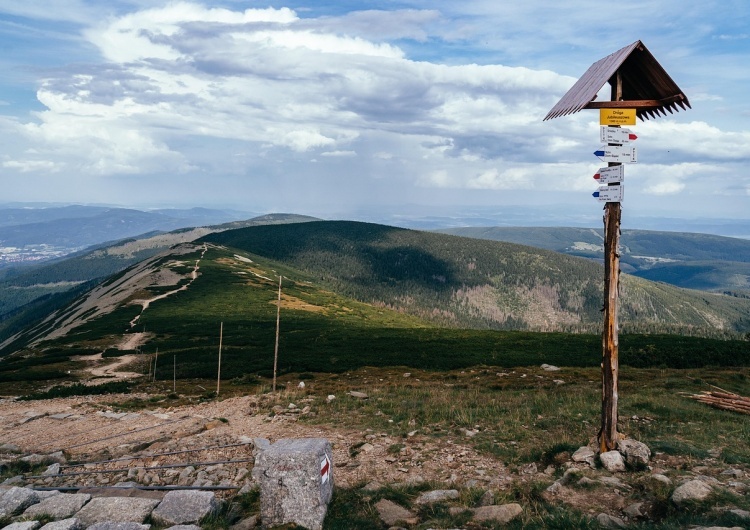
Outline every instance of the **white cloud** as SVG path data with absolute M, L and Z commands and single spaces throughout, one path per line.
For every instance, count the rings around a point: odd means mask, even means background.
M 650 122 L 643 125 L 644 137 L 638 139 L 639 143 L 649 142 L 650 146 L 659 145 L 679 151 L 681 157 L 693 158 L 697 156 L 712 160 L 724 160 L 729 161 L 750 159 L 750 131 L 735 132 L 731 131 L 724 131 L 717 127 L 701 121 L 692 121 L 688 123 L 681 123 L 668 119 Z
M 2 162 L 2 166 L 3 168 L 16 170 L 22 173 L 35 172 L 57 172 L 63 169 L 59 167 L 54 162 L 45 160 L 11 160 Z
M 284 134 L 278 142 L 296 151 L 302 152 L 310 150 L 317 147 L 325 147 L 335 145 L 335 140 L 325 136 L 316 130 L 296 130 Z
M 656 195 L 670 195 L 679 193 L 685 189 L 685 183 L 677 181 L 661 180 L 650 185 L 644 189 L 644 192 Z
M 579 32 L 583 23 L 596 25 L 613 16 L 579 2 L 542 10 L 536 2 L 515 5 L 479 0 L 430 3 L 427 9 L 353 11 L 336 16 L 315 16 L 317 6 L 297 12 L 288 8 L 242 9 L 230 1 L 218 8 L 181 0 L 160 5 L 144 0 L 107 4 L 109 10 L 79 1 L 63 0 L 74 12 L 67 17 L 52 5 L 47 16 L 37 0 L 10 5 L 0 0 L 0 12 L 88 24 L 82 34 L 88 44 L 86 59 L 46 73 L 37 83 L 37 98 L 45 109 L 21 120 L 0 119 L 5 145 L 0 146 L 0 158 L 7 173 L 72 173 L 97 177 L 116 175 L 165 175 L 165 183 L 176 174 L 215 179 L 243 176 L 248 185 L 284 178 L 296 194 L 299 175 L 315 175 L 317 184 L 329 178 L 332 193 L 343 193 L 341 182 L 367 190 L 377 179 L 398 201 L 405 197 L 404 189 L 463 190 L 477 194 L 518 190 L 529 197 L 593 191 L 596 185 L 591 177 L 600 163 L 591 154 L 598 146 L 598 123 L 590 110 L 544 123 L 542 118 L 576 80 L 551 70 L 580 73 L 601 54 L 627 44 L 610 35 L 603 39 Z M 702 194 L 717 180 L 731 174 L 741 188 L 750 177 L 732 173 L 750 158 L 750 133 L 744 125 L 731 132 L 704 118 L 685 123 L 682 114 L 637 125 L 640 164 L 628 171 L 628 179 L 653 194 Z M 696 63 L 692 35 L 668 47 L 667 62 Z M 733 103 L 718 87 L 707 82 L 689 95 L 693 103 Z M 620 23 L 640 21 L 640 10 L 625 6 L 613 6 Z M 536 68 L 495 64 L 511 59 Z M 670 0 L 657 11 L 671 13 L 677 4 Z M 556 60 L 573 51 L 579 63 Z M 724 56 L 722 74 L 733 64 Z M 695 31 L 706 36 L 712 30 L 702 26 Z M 98 52 L 99 62 L 91 60 L 91 48 Z M 680 22 L 690 15 L 679 11 Z
M 240 11 L 206 8 L 198 4 L 178 2 L 117 17 L 85 32 L 109 63 L 72 68 L 44 81 L 37 96 L 47 109 L 37 115 L 39 122 L 23 125 L 29 139 L 33 137 L 41 152 L 70 158 L 70 165 L 93 174 L 148 173 L 160 166 L 161 171 L 187 171 L 201 163 L 179 147 L 185 137 L 196 136 L 254 142 L 266 148 L 281 147 L 299 153 L 323 149 L 328 157 L 354 152 L 349 145 L 374 131 L 414 140 L 432 167 L 458 159 L 474 163 L 522 156 L 542 129 L 540 119 L 555 96 L 572 81 L 551 72 L 491 65 L 450 66 L 407 60 L 401 50 L 390 44 L 348 35 L 345 28 L 329 29 L 330 20 L 302 20 L 291 9 L 251 9 Z M 477 168 L 479 176 L 453 180 L 458 187 L 500 186 L 498 178 L 487 178 L 485 169 Z M 552 141 L 555 150 L 573 146 L 576 141 Z M 507 186 L 514 170 L 505 170 L 502 185 Z M 364 17 L 388 18 L 381 14 L 367 13 Z M 431 11 L 423 17 L 432 20 L 436 16 Z M 417 12 L 409 12 L 411 19 L 419 19 Z M 317 22 L 327 30 L 315 29 Z
M 357 154 L 355 151 L 347 150 L 346 151 L 342 150 L 335 151 L 325 152 L 320 153 L 320 156 L 329 157 L 336 157 L 340 158 L 349 157 L 353 157 Z
M 287 24 L 297 19 L 293 11 L 287 8 L 278 9 L 248 9 L 243 12 L 236 12 L 220 8 L 206 8 L 198 4 L 186 2 L 175 2 L 162 7 L 138 11 L 107 22 L 103 25 L 85 32 L 85 36 L 99 48 L 104 57 L 113 62 L 128 62 L 149 59 L 177 60 L 185 55 L 170 42 L 170 37 L 177 37 L 182 30 L 185 24 L 194 23 L 209 26 L 213 24 L 227 26 L 257 23 L 268 23 Z

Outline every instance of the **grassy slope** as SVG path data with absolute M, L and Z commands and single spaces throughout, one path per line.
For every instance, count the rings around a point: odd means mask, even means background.
M 0 382 L 16 385 L 20 381 L 73 379 L 81 364 L 69 361 L 70 356 L 96 353 L 111 347 L 130 331 L 147 331 L 151 339 L 142 349 L 142 361 L 134 368 L 146 373 L 154 353 L 159 350 L 159 378 L 171 377 L 170 365 L 175 361 L 178 378 L 214 377 L 218 360 L 219 328 L 223 322 L 222 378 L 240 378 L 252 372 L 269 376 L 273 363 L 278 273 L 284 276 L 279 365 L 280 372 L 343 372 L 362 366 L 408 366 L 418 368 L 451 369 L 476 365 L 513 366 L 548 364 L 571 366 L 597 366 L 601 356 L 600 337 L 593 335 L 554 333 L 505 332 L 434 327 L 422 319 L 382 307 L 361 303 L 320 287 L 314 277 L 283 264 L 256 255 L 241 253 L 248 258 L 240 259 L 236 250 L 210 247 L 200 264 L 200 274 L 190 288 L 152 304 L 132 330 L 127 325 L 140 311 L 140 305 L 123 306 L 110 313 L 78 327 L 66 336 L 5 357 L 0 368 Z M 750 357 L 750 343 L 658 335 L 625 335 L 621 339 L 621 363 L 636 366 L 692 367 L 709 365 L 726 366 L 745 365 Z M 154 287 L 150 295 L 165 291 Z M 187 263 L 198 255 L 184 257 Z M 108 282 L 117 285 L 117 276 Z
M 238 248 L 284 262 L 309 274 L 319 283 L 347 296 L 407 312 L 441 325 L 494 329 L 526 329 L 542 331 L 597 331 L 600 324 L 602 270 L 595 262 L 524 246 L 353 222 L 318 222 L 292 226 L 258 227 L 209 235 L 204 240 Z M 679 331 L 693 333 L 711 333 L 717 331 L 750 331 L 750 303 L 746 300 L 683 290 L 626 276 L 622 280 L 621 322 L 624 328 L 633 332 Z
M 155 255 L 177 244 L 193 240 L 210 232 L 266 224 L 277 224 L 312 221 L 316 218 L 289 214 L 271 214 L 244 221 L 237 221 L 211 227 L 178 230 L 139 239 L 129 239 L 95 248 L 42 264 L 21 266 L 4 270 L 0 283 L 0 342 L 17 331 L 19 327 L 18 323 L 25 324 L 38 313 L 39 306 L 52 308 L 55 300 L 68 301 L 67 292 L 81 284 L 113 275 L 129 266 Z

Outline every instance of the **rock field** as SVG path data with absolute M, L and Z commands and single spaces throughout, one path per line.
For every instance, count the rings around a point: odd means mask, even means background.
M 543 498 L 587 514 L 605 529 L 654 520 L 664 491 L 675 506 L 689 504 L 723 491 L 745 497 L 750 490 L 750 472 L 746 465 L 726 466 L 716 458 L 692 460 L 651 453 L 646 445 L 627 439 L 611 454 L 597 455 L 593 447 L 584 447 L 543 469 L 535 462 L 512 469 L 470 447 L 471 431 L 458 436 L 437 438 L 412 432 L 404 439 L 373 431 L 359 431 L 298 420 L 327 405 L 324 399 L 309 397 L 281 405 L 250 395 L 194 405 L 116 413 L 104 403 L 114 401 L 113 396 L 68 398 L 27 402 L 0 400 L 0 469 L 7 478 L 0 485 L 0 524 L 9 529 L 85 529 L 198 528 L 201 521 L 224 508 L 236 530 L 260 526 L 258 513 L 232 512 L 233 495 L 258 489 L 251 473 L 255 456 L 280 438 L 325 438 L 332 442 L 335 488 L 360 488 L 367 492 L 395 484 L 428 484 L 423 493 L 407 506 L 383 498 L 373 505 L 385 529 L 420 525 L 419 507 L 436 503 L 446 504 L 453 513 L 470 512 L 471 528 L 483 528 L 483 522 L 503 523 L 524 516 L 524 502 L 499 502 L 503 492 L 527 484 L 543 484 Z M 750 513 L 730 504 L 714 507 L 745 523 L 731 528 L 750 527 Z M 461 492 L 484 490 L 480 500 L 468 507 Z M 39 471 L 11 473 L 24 462 Z

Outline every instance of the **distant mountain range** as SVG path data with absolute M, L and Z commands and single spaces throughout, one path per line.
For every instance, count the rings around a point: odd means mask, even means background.
M 56 257 L 106 242 L 112 242 L 125 238 L 189 227 L 212 225 L 253 217 L 245 213 L 198 208 L 186 209 L 164 209 L 144 211 L 133 209 L 75 205 L 60 207 L 32 208 L 0 208 L 0 245 L 3 249 L 0 264 L 11 262 L 36 261 L 36 258 Z M 8 259 L 7 255 L 15 255 L 18 259 Z
M 750 296 L 750 240 L 706 234 L 633 230 L 623 230 L 621 238 L 621 267 L 623 271 L 646 279 L 667 283 L 686 288 L 722 292 L 738 296 Z M 437 232 L 475 238 L 524 244 L 566 254 L 599 260 L 603 259 L 603 234 L 601 229 L 551 227 L 466 227 L 439 230 Z

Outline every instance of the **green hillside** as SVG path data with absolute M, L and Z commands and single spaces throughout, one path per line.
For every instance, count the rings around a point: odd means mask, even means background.
M 570 366 L 597 366 L 601 357 L 601 339 L 595 334 L 542 333 L 441 327 L 381 303 L 374 305 L 354 300 L 329 288 L 337 271 L 329 265 L 326 284 L 318 280 L 319 273 L 310 274 L 288 264 L 297 260 L 286 228 L 278 226 L 266 233 L 265 245 L 276 239 L 285 263 L 223 245 L 186 243 L 128 268 L 71 301 L 65 308 L 48 315 L 1 344 L 0 391 L 36 390 L 40 381 L 70 381 L 92 377 L 80 357 L 103 352 L 105 357 L 135 355 L 127 370 L 148 374 L 158 351 L 157 379 L 169 379 L 174 365 L 178 379 L 216 377 L 220 329 L 222 329 L 222 378 L 254 381 L 255 374 L 269 377 L 273 363 L 279 274 L 283 276 L 279 368 L 281 372 L 342 372 L 364 366 L 405 366 L 419 368 L 448 369 L 479 365 L 511 367 L 546 363 Z M 447 260 L 418 247 L 411 254 L 403 244 L 420 233 L 395 229 L 396 246 L 381 238 L 394 229 L 355 223 L 318 223 L 318 232 L 305 227 L 297 242 L 307 247 L 308 259 L 335 251 L 343 241 L 350 246 L 347 264 L 365 263 L 355 248 L 370 245 L 372 256 L 387 255 L 386 263 L 372 262 L 369 267 L 390 278 L 389 292 L 408 298 L 400 264 L 421 258 L 423 265 L 409 270 L 407 281 L 426 292 L 434 280 L 442 289 L 434 295 L 437 301 L 452 286 L 432 276 L 435 268 L 454 269 Z M 683 336 L 624 334 L 621 338 L 621 363 L 636 366 L 744 366 L 750 358 L 750 343 Z M 504 257 L 512 263 L 518 258 L 525 266 L 542 271 L 550 267 L 532 248 L 525 257 Z M 428 234 L 428 241 L 457 245 L 461 253 L 473 249 L 461 247 L 462 239 Z M 235 231 L 232 235 L 259 239 L 255 228 Z M 356 287 L 360 283 L 354 273 L 340 283 Z M 364 282 L 368 291 L 374 292 L 379 276 Z M 451 282 L 466 274 L 454 270 Z M 143 339 L 137 346 L 128 346 L 134 338 Z M 594 267 L 587 261 L 562 258 Z M 486 257 L 497 259 L 497 248 Z M 506 252 L 519 249 L 500 245 Z
M 26 323 L 38 313 L 38 307 L 55 307 L 55 299 L 62 303 L 67 300 L 69 291 L 89 282 L 103 279 L 145 259 L 149 258 L 175 245 L 192 241 L 211 232 L 267 224 L 301 223 L 317 219 L 311 217 L 289 214 L 270 214 L 243 221 L 236 221 L 209 227 L 182 229 L 135 239 L 129 239 L 97 247 L 56 260 L 36 265 L 27 265 L 4 269 L 0 282 L 0 341 L 13 334 L 20 323 Z
M 340 221 L 310 223 L 302 225 L 251 228 L 208 235 L 204 240 L 281 261 L 312 275 L 316 281 L 339 293 L 365 302 L 411 314 L 443 326 L 482 329 L 512 329 L 546 331 L 596 332 L 600 327 L 602 300 L 602 267 L 595 262 L 525 246 L 395 228 L 371 224 Z M 750 331 L 750 301 L 725 296 L 683 290 L 629 276 L 622 276 L 621 328 L 630 332 L 674 332 L 711 335 Z

